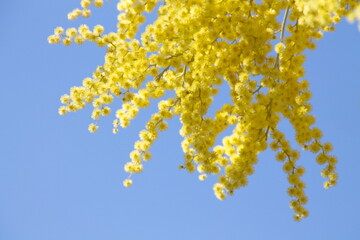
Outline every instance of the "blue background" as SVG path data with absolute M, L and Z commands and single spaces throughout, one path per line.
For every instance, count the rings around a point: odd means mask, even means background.
M 112 118 L 101 119 L 99 132 L 91 135 L 87 130 L 87 125 L 93 121 L 90 117 L 91 108 L 62 117 L 58 115 L 59 97 L 68 91 L 71 86 L 80 85 L 83 78 L 89 76 L 95 68 L 103 63 L 104 49 L 100 49 L 93 44 L 67 47 L 47 44 L 47 38 L 56 26 L 71 27 L 86 23 L 92 26 L 100 22 L 109 31 L 114 31 L 116 26 L 116 1 L 106 2 L 103 8 L 95 10 L 93 16 L 88 20 L 80 19 L 70 23 L 66 18 L 66 13 L 79 6 L 79 0 L 53 1 L 46 0 L 26 1 L 1 1 L 0 12 L 0 100 L 1 108 L 0 129 L 0 240 L 19 240 L 126 239 L 131 240 L 150 239 L 210 239 L 344 239 L 353 240 L 360 239 L 360 199 L 359 184 L 360 162 L 359 155 L 360 139 L 360 83 L 359 79 L 360 59 L 360 34 L 355 24 L 351 25 L 345 21 L 339 23 L 336 33 L 326 33 L 315 51 L 309 53 L 306 63 L 307 77 L 311 83 L 313 111 L 317 118 L 317 124 L 324 132 L 324 140 L 332 142 L 339 160 L 338 171 L 340 175 L 339 184 L 331 190 L 322 189 L 323 180 L 320 174 L 321 166 L 316 165 L 313 154 L 303 153 L 299 163 L 308 169 L 304 179 L 307 184 L 309 217 L 299 223 L 292 221 L 292 211 L 288 206 L 289 198 L 286 194 L 287 182 L 280 163 L 276 162 L 271 151 L 263 153 L 248 186 L 239 190 L 225 201 L 218 201 L 211 190 L 216 177 L 210 177 L 206 182 L 200 182 L 195 174 L 189 174 L 176 168 L 182 163 L 181 137 L 178 132 L 180 125 L 177 119 L 171 120 L 168 132 L 162 133 L 152 149 L 153 160 L 145 165 L 144 173 L 133 177 L 134 185 L 130 188 L 124 188 L 121 181 L 128 176 L 123 170 L 123 164 L 128 161 L 128 154 L 154 108 L 142 111 L 129 129 L 121 130 L 117 136 L 111 133 Z M 292 139 L 293 131 L 285 121 L 281 126 Z

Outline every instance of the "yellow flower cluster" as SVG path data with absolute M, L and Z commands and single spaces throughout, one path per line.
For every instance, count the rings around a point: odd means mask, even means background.
M 291 197 L 290 206 L 295 212 L 294 219 L 299 220 L 309 215 L 304 206 L 307 202 L 304 182 L 300 179 L 306 170 L 297 164 L 301 153 L 291 147 L 284 134 L 278 128 L 279 121 L 284 117 L 294 126 L 296 143 L 303 149 L 316 154 L 316 162 L 325 166 L 321 174 L 326 180 L 323 187 L 328 188 L 335 185 L 337 181 L 336 165 L 337 159 L 331 154 L 332 144 L 322 141 L 322 131 L 314 126 L 315 118 L 311 113 L 309 82 L 304 79 L 305 70 L 303 66 L 305 59 L 304 50 L 316 48 L 315 40 L 322 39 L 323 32 L 335 30 L 334 26 L 344 15 L 353 18 L 359 15 L 359 0 L 265 0 L 261 1 L 221 0 L 169 0 L 165 1 L 151 0 L 120 0 L 116 7 L 119 11 L 117 31 L 105 34 L 103 26 L 97 25 L 91 30 L 87 25 L 65 29 L 58 26 L 48 40 L 50 44 L 61 43 L 67 46 L 74 42 L 81 45 L 85 40 L 107 48 L 104 64 L 96 69 L 92 76 L 84 79 L 81 86 L 71 88 L 70 94 L 61 96 L 62 105 L 58 110 L 61 115 L 83 109 L 87 103 L 94 107 L 91 117 L 96 121 L 89 125 L 89 132 L 98 131 L 98 122 L 101 117 L 111 115 L 110 103 L 120 100 L 122 107 L 115 112 L 113 133 L 117 133 L 119 127 L 126 128 L 137 115 L 140 108 L 147 108 L 153 99 L 168 97 L 158 102 L 158 111 L 152 115 L 145 128 L 139 134 L 140 140 L 136 142 L 130 155 L 131 161 L 125 164 L 125 171 L 131 174 L 143 172 L 143 162 L 151 159 L 150 147 L 159 136 L 159 131 L 167 130 L 167 121 L 177 115 L 182 123 L 180 133 L 183 137 L 184 163 L 179 167 L 190 172 L 199 171 L 199 180 L 205 180 L 209 174 L 218 175 L 218 180 L 213 189 L 217 198 L 222 199 L 248 183 L 248 176 L 254 173 L 254 166 L 258 161 L 258 155 L 269 147 L 276 152 L 276 160 L 281 161 L 290 186 L 286 192 Z M 218 90 L 218 85 L 228 84 L 232 102 L 224 104 L 212 118 L 208 111 Z M 80 16 L 86 17 L 90 16 L 89 6 L 101 7 L 104 0 L 81 0 L 81 8 L 68 13 L 70 21 Z M 152 12 L 158 4 L 157 17 L 136 40 L 139 24 L 146 22 L 145 12 Z M 221 143 L 217 144 L 218 135 L 230 127 L 234 128 L 232 134 L 223 138 Z M 124 181 L 124 186 L 130 186 L 133 182 L 129 178 Z M 172 92 L 172 98 L 165 94 Z

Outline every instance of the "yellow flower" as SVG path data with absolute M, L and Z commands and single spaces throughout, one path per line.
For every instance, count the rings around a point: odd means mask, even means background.
M 287 157 L 285 153 L 283 152 L 278 152 L 276 155 L 276 160 L 280 161 L 284 161 L 286 158 Z
M 111 111 L 109 107 L 103 107 L 101 110 L 101 115 L 105 116 L 109 116 L 111 113 Z
M 68 28 L 65 33 L 67 37 L 72 38 L 73 38 L 77 35 L 77 31 L 76 28 Z
M 62 106 L 61 106 L 58 111 L 59 115 L 63 115 L 67 114 L 67 110 L 66 107 Z
M 54 30 L 54 34 L 57 35 L 59 35 L 63 33 L 64 31 L 65 30 L 61 27 L 56 27 Z
M 142 157 L 143 157 L 144 161 L 149 161 L 151 158 L 152 157 L 150 152 L 145 152 Z
M 202 174 L 200 175 L 199 176 L 199 180 L 202 181 L 206 180 L 207 176 L 206 174 Z
M 93 123 L 91 123 L 88 128 L 89 132 L 91 133 L 95 133 L 98 129 L 100 127 L 97 126 Z
M 325 152 L 329 152 L 333 150 L 333 147 L 331 143 L 328 142 L 324 143 L 323 148 L 323 149 Z
M 51 44 L 56 44 L 60 42 L 60 37 L 55 35 L 52 35 L 48 37 L 48 42 Z
M 82 12 L 82 16 L 85 18 L 89 18 L 91 14 L 91 10 L 87 9 L 83 9 Z
M 126 187 L 130 187 L 132 184 L 132 180 L 130 179 L 126 179 L 123 181 L 123 185 Z
M 95 7 L 99 8 L 103 6 L 103 0 L 94 0 L 94 3 L 93 3 Z
M 279 43 L 275 45 L 274 49 L 276 53 L 280 53 L 285 47 L 285 45 L 281 42 L 279 42 Z
M 320 151 L 321 150 L 321 146 L 318 142 L 314 142 L 309 145 L 309 149 L 312 153 L 316 153 Z
M 94 26 L 94 27 L 93 31 L 95 35 L 101 35 L 104 31 L 104 27 L 101 25 L 98 25 Z
M 65 46 L 67 46 L 71 45 L 72 42 L 71 39 L 67 38 L 64 38 L 62 41 Z
M 322 153 L 321 153 L 317 155 L 316 159 L 317 163 L 321 165 L 326 163 L 328 159 L 328 156 L 326 154 Z
M 82 37 L 78 36 L 77 35 L 74 39 L 74 42 L 79 45 L 83 44 L 84 43 L 84 39 Z
M 158 125 L 160 131 L 165 131 L 167 129 L 168 125 L 166 122 L 162 121 L 161 121 Z
M 81 7 L 84 8 L 89 8 L 91 3 L 91 0 L 81 0 Z

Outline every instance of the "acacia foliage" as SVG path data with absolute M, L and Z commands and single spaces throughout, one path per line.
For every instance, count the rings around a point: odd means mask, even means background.
M 299 220 L 308 216 L 308 211 L 304 206 L 307 202 L 304 183 L 301 178 L 306 169 L 296 164 L 301 154 L 291 146 L 284 133 L 277 128 L 282 117 L 290 122 L 295 130 L 296 143 L 304 150 L 316 154 L 316 162 L 324 166 L 321 175 L 325 178 L 324 187 L 329 188 L 337 183 L 336 163 L 338 159 L 330 153 L 333 149 L 331 143 L 323 142 L 321 130 L 314 126 L 315 118 L 311 113 L 309 82 L 304 78 L 305 70 L 303 66 L 305 59 L 304 50 L 317 47 L 314 41 L 322 38 L 324 32 L 335 30 L 335 25 L 345 16 L 352 20 L 360 16 L 359 0 L 353 0 L 161 0 L 120 0 L 117 4 L 118 13 L 117 32 L 104 33 L 104 27 L 98 24 L 92 29 L 83 24 L 76 28 L 57 27 L 48 40 L 51 44 L 62 43 L 67 46 L 73 43 L 80 44 L 89 41 L 106 48 L 104 64 L 96 69 L 91 76 L 84 79 L 81 86 L 71 88 L 70 93 L 60 97 L 63 104 L 58 110 L 61 115 L 82 109 L 88 104 L 92 104 L 94 108 L 91 116 L 95 121 L 89 125 L 89 132 L 97 132 L 99 118 L 115 113 L 113 133 L 117 133 L 119 128 L 126 128 L 137 115 L 140 108 L 148 108 L 152 99 L 161 99 L 158 103 L 158 111 L 151 116 L 130 154 L 131 160 L 125 164 L 125 170 L 130 175 L 124 182 L 125 187 L 132 184 L 131 175 L 143 171 L 143 162 L 151 159 L 150 147 L 159 136 L 159 131 L 167 130 L 167 121 L 177 115 L 182 124 L 180 132 L 184 139 L 182 143 L 184 162 L 180 167 L 190 172 L 199 171 L 199 180 L 205 180 L 208 173 L 218 175 L 218 181 L 213 187 L 216 197 L 222 200 L 240 187 L 247 185 L 249 175 L 253 174 L 260 153 L 269 148 L 276 152 L 276 160 L 282 162 L 290 187 L 286 190 L 291 199 L 290 206 L 294 211 L 294 219 Z M 231 103 L 226 103 L 211 117 L 207 113 L 221 84 L 227 84 L 230 89 Z M 68 14 L 69 20 L 90 16 L 92 7 L 101 7 L 104 0 L 81 0 L 81 9 L 76 9 Z M 218 135 L 229 127 L 233 127 L 232 134 L 223 138 L 221 144 L 216 144 Z M 151 11 L 157 18 L 151 23 L 147 22 L 145 15 Z M 111 110 L 112 102 L 122 102 L 122 108 Z M 139 25 L 147 23 L 144 33 L 138 33 Z M 166 98 L 168 92 L 173 92 L 172 97 Z

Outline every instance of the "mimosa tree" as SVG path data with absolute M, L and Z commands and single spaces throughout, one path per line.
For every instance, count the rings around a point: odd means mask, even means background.
M 331 143 L 322 141 L 322 131 L 314 126 L 315 118 L 311 113 L 309 81 L 304 78 L 305 70 L 303 66 L 305 59 L 304 50 L 317 48 L 314 40 L 322 39 L 324 32 L 335 31 L 335 25 L 344 17 L 353 20 L 360 16 L 359 0 L 161 0 L 121 0 L 117 5 L 119 12 L 116 32 L 105 33 L 103 26 L 97 25 L 91 29 L 86 25 L 65 29 L 57 27 L 54 34 L 48 37 L 49 43 L 80 44 L 88 40 L 106 48 L 104 64 L 82 81 L 82 86 L 72 87 L 70 93 L 62 96 L 59 111 L 61 115 L 82 109 L 89 103 L 94 107 L 91 117 L 95 121 L 88 126 L 89 132 L 96 132 L 99 128 L 98 121 L 101 117 L 111 115 L 114 111 L 113 134 L 117 133 L 119 128 L 126 128 L 137 115 L 140 109 L 149 107 L 152 99 L 159 99 L 158 110 L 150 118 L 130 154 L 131 161 L 125 164 L 125 170 L 130 176 L 123 182 L 126 187 L 132 184 L 131 175 L 143 172 L 143 163 L 151 159 L 150 148 L 161 132 L 167 129 L 167 121 L 178 115 L 182 125 L 180 132 L 184 139 L 182 143 L 184 162 L 180 167 L 191 173 L 197 170 L 200 180 L 205 180 L 208 174 L 218 175 L 218 181 L 213 187 L 216 197 L 221 200 L 233 194 L 235 190 L 248 184 L 248 176 L 254 173 L 254 166 L 258 161 L 258 155 L 269 147 L 276 152 L 276 160 L 282 162 L 290 187 L 286 190 L 291 199 L 290 206 L 294 211 L 294 220 L 300 220 L 308 215 L 308 210 L 303 207 L 307 202 L 304 183 L 301 178 L 306 170 L 297 163 L 301 153 L 291 146 L 285 134 L 278 127 L 279 121 L 283 118 L 288 120 L 295 130 L 295 139 L 301 149 L 315 154 L 316 163 L 324 166 L 321 175 L 325 178 L 324 187 L 329 188 L 336 185 L 338 176 L 336 170 L 337 158 L 331 154 L 333 148 Z M 231 103 L 226 103 L 212 116 L 207 112 L 219 87 L 226 83 L 230 88 Z M 104 0 L 81 0 L 81 7 L 68 14 L 68 20 L 90 16 L 92 6 L 101 7 Z M 231 126 L 233 133 L 218 142 L 217 136 Z M 152 12 L 158 17 L 151 23 L 146 21 L 145 12 Z M 122 102 L 121 109 L 111 109 L 112 102 Z M 146 30 L 136 37 L 140 24 L 146 24 Z M 168 92 L 172 92 L 172 97 L 166 97 Z

